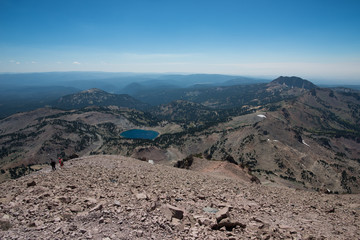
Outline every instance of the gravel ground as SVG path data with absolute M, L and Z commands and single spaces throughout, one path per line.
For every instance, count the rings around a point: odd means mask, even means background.
M 178 169 L 161 165 L 154 165 L 134 159 L 118 156 L 101 155 L 81 158 L 65 162 L 64 168 L 53 171 L 48 168 L 16 180 L 5 182 L 0 185 L 0 239 L 175 239 L 360 239 L 360 195 L 330 195 L 285 188 L 278 188 L 249 183 L 238 178 L 231 178 L 188 170 Z

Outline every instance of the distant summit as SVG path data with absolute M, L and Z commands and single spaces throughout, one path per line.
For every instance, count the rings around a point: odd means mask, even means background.
M 108 93 L 100 89 L 96 88 L 90 88 L 92 89 L 85 90 L 80 92 L 80 93 L 87 94 L 106 94 Z
M 289 87 L 295 87 L 310 90 L 316 88 L 317 88 L 317 86 L 311 82 L 307 80 L 303 79 L 299 77 L 294 76 L 290 77 L 285 76 L 281 76 L 271 82 L 270 84 L 276 84 L 285 85 Z
M 112 105 L 114 106 L 131 108 L 143 110 L 148 106 L 144 103 L 126 94 L 112 94 L 96 88 L 91 89 L 85 90 L 77 93 L 64 96 L 57 100 L 54 106 L 63 109 L 77 109 L 86 107 L 91 106 L 108 106 Z

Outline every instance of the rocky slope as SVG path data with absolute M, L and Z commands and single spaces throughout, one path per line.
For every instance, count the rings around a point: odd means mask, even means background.
M 331 195 L 284 188 L 267 187 L 224 176 L 215 176 L 203 173 L 151 164 L 126 157 L 102 155 L 76 159 L 65 162 L 64 168 L 52 172 L 49 167 L 43 170 L 24 177 L 0 184 L 0 239 L 186 239 L 358 239 L 360 235 L 360 195 Z

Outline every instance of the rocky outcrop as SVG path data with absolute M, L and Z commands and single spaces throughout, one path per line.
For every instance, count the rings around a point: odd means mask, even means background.
M 67 161 L 62 169 L 51 171 L 50 167 L 18 179 L 0 184 L 0 239 L 358 239 L 360 235 L 360 224 L 358 220 L 360 212 L 360 195 L 333 195 L 283 188 L 267 187 L 240 180 L 158 165 L 119 156 L 93 156 Z

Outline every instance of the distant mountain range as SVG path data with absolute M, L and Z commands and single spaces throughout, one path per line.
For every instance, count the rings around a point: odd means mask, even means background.
M 153 84 L 154 88 L 148 86 L 139 93 L 134 93 L 135 98 L 125 94 L 111 94 L 99 89 L 91 89 L 68 95 L 62 97 L 52 104 L 51 106 L 63 109 L 78 109 L 90 106 L 112 106 L 132 108 L 140 110 L 146 110 L 150 105 L 144 103 L 149 103 L 153 105 L 163 104 L 161 108 L 164 109 L 164 104 L 169 104 L 173 106 L 184 104 L 195 109 L 204 111 L 206 107 L 214 109 L 224 109 L 244 106 L 245 105 L 257 105 L 281 100 L 301 94 L 305 90 L 315 89 L 317 86 L 306 80 L 296 77 L 280 77 L 269 83 L 256 84 L 246 85 L 245 84 L 230 86 L 205 86 L 201 87 L 195 86 L 184 88 L 177 88 L 171 85 L 161 85 Z M 129 86 L 134 90 L 141 89 L 143 85 L 139 83 L 134 83 Z M 290 96 L 283 91 L 292 89 Z
M 153 89 L 150 91 L 140 91 L 131 95 L 138 99 L 152 105 L 166 104 L 176 100 L 183 100 L 198 103 L 213 108 L 228 108 L 237 107 L 245 105 L 255 105 L 262 103 L 271 102 L 293 96 L 311 88 L 315 88 L 316 86 L 308 81 L 295 77 L 281 77 L 269 83 L 243 84 L 228 86 L 195 86 L 184 88 L 175 88 Z M 292 93 L 288 96 L 284 93 L 280 92 L 284 90 L 294 88 Z
M 128 94 L 134 97 L 169 89 L 196 88 L 206 86 L 210 86 L 242 84 L 251 84 L 257 82 L 263 82 L 268 80 L 252 78 L 246 78 L 237 76 L 210 74 L 194 74 L 190 75 L 170 74 L 148 74 L 126 73 L 88 72 L 51 72 L 47 73 L 0 74 L 0 119 L 15 113 L 32 110 L 41 107 L 54 105 L 54 101 L 63 96 L 94 88 L 100 89 L 111 93 L 124 94 Z M 147 102 L 146 96 L 144 99 L 137 99 L 153 105 L 170 102 L 177 99 L 171 98 L 166 101 L 159 101 L 159 99 Z
M 48 72 L 46 73 L 30 73 L 8 74 L 0 74 L 0 87 L 13 87 L 11 88 L 29 86 L 55 86 L 74 87 L 83 90 L 94 88 L 99 88 L 106 91 L 114 92 L 118 92 L 131 83 L 141 83 L 147 86 L 172 85 L 179 87 L 187 87 L 196 84 L 221 84 L 225 82 L 237 79 L 242 79 L 247 82 L 252 83 L 260 81 L 265 82 L 270 81 L 266 79 L 246 78 L 238 76 L 211 74 L 154 74 L 148 73 L 144 74 L 140 73 L 126 73 L 96 72 Z

